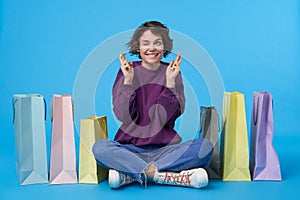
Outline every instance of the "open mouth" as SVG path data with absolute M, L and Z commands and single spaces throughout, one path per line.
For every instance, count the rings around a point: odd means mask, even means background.
M 152 58 L 156 57 L 160 55 L 160 53 L 146 53 L 145 55 L 151 58 Z

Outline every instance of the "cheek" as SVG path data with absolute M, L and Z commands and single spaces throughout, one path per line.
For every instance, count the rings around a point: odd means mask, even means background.
M 145 53 L 146 52 L 148 48 L 142 46 L 141 45 L 139 49 L 141 53 Z
M 139 51 L 140 55 L 145 55 L 145 51 L 147 50 L 144 49 L 140 49 L 140 53 Z
M 164 50 L 164 46 L 159 46 L 161 47 L 157 47 L 157 50 L 163 52 Z

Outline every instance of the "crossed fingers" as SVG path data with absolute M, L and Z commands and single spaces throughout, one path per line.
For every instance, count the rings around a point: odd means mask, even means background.
M 176 61 L 172 60 L 170 63 L 170 65 L 173 71 L 177 69 L 180 71 L 180 64 L 182 60 L 181 52 L 178 52 L 178 54 L 175 60 Z
M 130 67 L 132 67 L 132 63 L 130 62 L 129 64 L 125 57 L 126 52 L 122 52 L 119 57 L 119 60 L 122 66 L 120 67 L 126 70 L 127 71 L 129 71 Z

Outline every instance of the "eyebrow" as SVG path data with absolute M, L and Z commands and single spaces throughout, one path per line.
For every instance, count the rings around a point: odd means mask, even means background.
M 154 40 L 155 42 L 158 41 L 163 41 L 161 40 L 163 39 L 159 38 Z M 140 42 L 151 42 L 148 40 L 143 40 Z

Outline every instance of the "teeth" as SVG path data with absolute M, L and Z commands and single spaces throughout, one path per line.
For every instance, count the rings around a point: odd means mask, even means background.
M 157 56 L 159 54 L 155 53 L 151 53 L 153 54 L 146 54 L 149 56 Z

